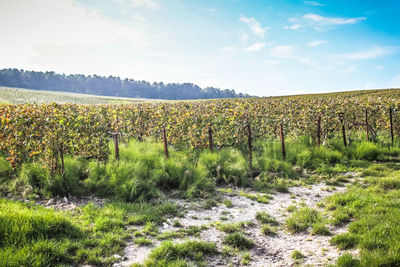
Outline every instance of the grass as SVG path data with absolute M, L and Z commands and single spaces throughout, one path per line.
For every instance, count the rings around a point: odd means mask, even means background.
M 308 207 L 303 207 L 299 209 L 298 209 L 293 212 L 289 218 L 287 218 L 285 224 L 286 224 L 286 228 L 292 233 L 298 233 L 304 231 L 315 224 L 320 224 L 323 220 L 323 219 L 320 213 L 316 210 L 312 209 Z
M 188 262 L 186 261 L 192 261 L 197 262 L 197 264 L 201 263 L 204 259 L 204 255 L 211 255 L 217 253 L 216 247 L 213 243 L 201 241 L 187 241 L 178 244 L 174 244 L 170 241 L 166 241 L 154 249 L 152 251 L 143 266 L 187 266 Z
M 237 232 L 243 229 L 246 225 L 244 222 L 234 223 L 222 223 L 216 222 L 215 224 L 215 228 L 220 231 L 227 233 L 232 233 Z
M 305 257 L 300 251 L 296 250 L 294 250 L 291 255 L 291 258 L 295 260 L 299 260 L 305 258 Z
M 235 232 L 236 233 L 231 233 L 225 236 L 223 240 L 223 243 L 230 246 L 243 250 L 249 249 L 254 247 L 254 243 L 252 240 L 245 236 L 241 233 Z
M 387 161 L 398 155 L 396 148 L 389 148 L 382 143 L 368 143 L 356 141 L 346 148 L 334 138 L 325 146 L 318 148 L 303 137 L 296 140 L 288 139 L 288 152 L 286 160 L 281 159 L 279 143 L 262 142 L 254 154 L 254 168 L 260 172 L 257 179 L 251 179 L 246 157 L 242 150 L 237 148 L 223 148 L 214 152 L 189 150 L 176 151 L 171 146 L 169 159 L 165 158 L 162 146 L 152 141 L 132 141 L 120 146 L 120 161 L 115 160 L 111 145 L 108 163 L 68 156 L 65 159 L 66 175 L 64 180 L 60 175 L 53 175 L 38 162 L 24 162 L 18 170 L 12 170 L 10 164 L 0 154 L 0 173 L 1 189 L 8 188 L 31 197 L 43 197 L 73 195 L 78 196 L 90 194 L 108 198 L 112 201 L 102 208 L 90 204 L 73 212 L 63 212 L 45 209 L 22 203 L 2 200 L 0 212 L 0 266 L 25 266 L 30 259 L 34 265 L 80 264 L 109 265 L 116 261 L 111 256 L 120 252 L 127 236 L 126 226 L 131 225 L 144 225 L 143 230 L 136 232 L 135 242 L 141 245 L 150 245 L 150 236 L 160 240 L 197 236 L 205 227 L 183 227 L 178 221 L 173 223 L 174 227 L 182 227 L 178 231 L 159 234 L 158 227 L 167 217 L 182 215 L 180 208 L 169 202 L 161 202 L 171 191 L 179 193 L 173 196 L 188 198 L 203 198 L 204 208 L 210 209 L 222 202 L 227 208 L 232 207 L 232 201 L 223 198 L 214 191 L 217 185 L 247 186 L 264 192 L 255 194 L 241 192 L 240 195 L 261 203 L 268 203 L 271 197 L 266 194 L 274 190 L 287 193 L 289 185 L 311 183 L 325 178 L 327 185 L 339 186 L 349 180 L 343 177 L 335 177 L 337 173 L 349 171 L 362 171 L 362 175 L 366 177 L 362 185 L 353 185 L 346 193 L 333 195 L 323 204 L 331 214 L 331 219 L 327 220 L 316 210 L 306 207 L 288 207 L 290 214 L 284 225 L 293 234 L 310 229 L 312 235 L 331 235 L 326 223 L 337 225 L 349 223 L 349 232 L 331 238 L 331 243 L 342 249 L 360 248 L 360 260 L 341 256 L 342 266 L 356 262 L 365 267 L 369 261 L 377 266 L 394 266 L 400 264 L 400 251 L 398 246 L 400 213 L 400 167 L 398 163 Z M 223 243 L 236 249 L 245 250 L 254 246 L 253 242 L 241 232 L 244 223 L 215 223 L 217 229 L 226 233 Z M 195 262 L 201 264 L 207 251 L 199 248 L 195 255 L 184 257 L 179 256 L 169 259 L 151 258 L 145 263 L 149 266 L 183 266 Z M 261 231 L 267 235 L 276 235 L 277 220 L 265 212 L 257 212 L 256 219 L 262 224 Z M 315 171 L 316 178 L 306 180 L 301 178 L 296 166 Z M 172 252 L 186 250 L 172 244 L 164 249 Z M 229 221 L 229 213 L 221 213 L 221 220 Z M 233 189 L 223 189 L 223 193 L 232 194 Z
M 148 246 L 152 245 L 152 241 L 150 239 L 143 237 L 138 237 L 140 238 L 136 238 L 134 241 L 134 243 L 140 246 Z
M 272 226 L 268 224 L 264 224 L 261 228 L 261 232 L 265 235 L 269 236 L 273 236 L 277 235 L 277 228 Z
M 256 215 L 256 219 L 263 224 L 278 225 L 280 225 L 279 224 L 274 217 L 265 212 L 257 212 Z
M 156 205 L 142 204 L 131 204 L 116 202 L 107 204 L 102 208 L 89 204 L 72 212 L 60 211 L 44 208 L 38 205 L 23 203 L 15 201 L 0 199 L 0 266 L 46 266 L 67 265 L 75 263 L 99 265 L 109 265 L 116 261 L 112 256 L 121 253 L 125 242 L 129 235 L 125 228 L 130 224 L 132 217 L 142 216 L 143 220 L 154 223 L 158 223 L 165 220 L 168 215 L 176 216 L 177 212 L 176 207 L 168 203 Z
M 400 265 L 400 249 L 399 244 L 400 234 L 400 226 L 398 222 L 400 218 L 400 173 L 397 169 L 396 165 L 389 166 L 381 164 L 375 164 L 366 170 L 369 175 L 365 180 L 365 185 L 356 184 L 349 188 L 347 192 L 336 194 L 326 199 L 326 208 L 331 211 L 334 217 L 332 224 L 339 222 L 350 222 L 347 233 L 342 234 L 332 237 L 331 242 L 341 249 L 347 249 L 358 248 L 360 259 L 354 259 L 347 256 L 340 259 L 342 266 L 349 266 L 348 264 L 355 262 L 361 266 L 395 266 Z
M 0 87 L 0 103 L 18 104 L 35 103 L 41 104 L 42 103 L 51 103 L 55 102 L 58 103 L 87 104 L 100 104 L 123 103 L 130 103 L 149 102 L 150 100 L 135 98 L 114 97 L 110 96 L 100 96 L 84 94 L 73 93 L 67 92 L 59 92 L 39 90 L 35 90 L 15 88 Z

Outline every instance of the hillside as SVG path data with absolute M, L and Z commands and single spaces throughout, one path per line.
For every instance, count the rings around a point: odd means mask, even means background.
M 138 98 L 159 99 L 179 100 L 198 99 L 229 98 L 250 97 L 247 94 L 237 93 L 233 90 L 226 89 L 224 90 L 212 87 L 202 88 L 196 85 L 189 83 L 152 83 L 130 79 L 123 79 L 111 76 L 106 77 L 95 75 L 91 76 L 87 76 L 79 74 L 66 75 L 53 72 L 43 72 L 29 71 L 14 69 L 2 69 L 0 72 L 0 86 L 32 89 L 34 90 L 59 91 L 86 94 L 109 96 Z

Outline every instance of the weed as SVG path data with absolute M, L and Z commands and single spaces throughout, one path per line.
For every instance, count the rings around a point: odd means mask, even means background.
M 242 250 L 247 249 L 254 247 L 254 242 L 240 233 L 236 232 L 237 233 L 232 233 L 225 236 L 223 242 L 224 244 L 229 245 Z
M 277 233 L 277 229 L 276 227 L 272 227 L 272 226 L 268 224 L 264 224 L 261 229 L 261 231 L 264 235 L 275 236 Z
M 256 215 L 256 219 L 262 223 L 263 224 L 277 225 L 279 224 L 274 217 L 265 212 L 257 212 Z
M 233 207 L 233 204 L 231 200 L 229 199 L 225 199 L 223 202 L 227 208 L 229 208 Z
M 247 252 L 243 254 L 241 260 L 241 264 L 244 265 L 249 265 L 251 261 L 251 257 L 250 253 Z
M 153 243 L 152 242 L 150 239 L 143 237 L 138 237 L 140 238 L 136 238 L 134 241 L 134 243 L 140 246 L 149 246 Z
M 357 244 L 358 242 L 357 237 L 351 234 L 347 233 L 343 234 L 337 235 L 333 237 L 332 238 L 330 242 L 335 245 L 340 249 L 349 249 L 354 248 Z
M 293 233 L 297 233 L 306 230 L 306 229 L 314 224 L 322 221 L 322 218 L 319 212 L 313 209 L 307 207 L 303 207 L 293 212 L 290 217 L 286 220 L 286 226 L 289 231 Z
M 316 235 L 330 235 L 331 233 L 329 229 L 325 226 L 326 225 L 320 222 L 317 222 L 312 225 L 312 230 L 311 234 Z
M 297 260 L 299 260 L 305 258 L 305 257 L 300 251 L 296 250 L 294 250 L 291 255 L 292 259 Z

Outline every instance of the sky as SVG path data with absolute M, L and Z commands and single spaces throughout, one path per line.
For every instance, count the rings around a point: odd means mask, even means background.
M 153 82 L 190 82 L 203 87 L 211 86 L 259 96 L 284 95 L 338 91 L 357 89 L 388 88 L 400 87 L 400 0 L 321 0 L 315 1 L 285 0 L 37 0 L 0 0 L 0 68 L 14 68 L 41 71 L 54 71 L 58 73 L 115 76 Z

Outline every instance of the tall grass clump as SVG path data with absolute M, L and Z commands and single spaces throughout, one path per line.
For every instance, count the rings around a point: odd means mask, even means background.
M 60 173 L 52 175 L 47 167 L 37 162 L 22 164 L 18 177 L 13 183 L 13 190 L 22 191 L 37 194 L 48 197 L 53 196 L 63 196 L 70 195 L 81 196 L 85 191 L 83 181 L 88 176 L 86 175 L 88 162 L 86 160 L 76 157 L 69 156 L 64 159 L 65 169 L 65 178 Z
M 376 144 L 371 142 L 360 142 L 362 143 L 357 143 L 355 144 L 354 153 L 354 158 L 360 160 L 371 160 L 369 161 L 376 160 L 382 160 L 387 149 L 380 147 Z
M 249 171 L 248 164 L 245 158 L 242 153 L 238 150 L 233 148 L 224 148 L 219 151 L 212 153 L 208 151 L 202 152 L 199 156 L 198 163 L 199 167 L 207 171 L 207 176 L 211 179 L 215 179 L 216 183 L 221 184 L 225 184 L 232 183 L 232 184 L 244 186 L 248 184 Z
M 10 179 L 11 174 L 12 170 L 12 167 L 9 161 L 7 161 L 0 153 L 0 182 L 3 182 Z
M 127 201 L 139 201 L 148 200 L 158 196 L 162 190 L 169 190 L 173 189 L 182 190 L 185 196 L 190 196 L 205 195 L 214 189 L 214 182 L 208 177 L 205 169 L 197 166 L 188 160 L 184 151 L 178 152 L 171 149 L 169 158 L 167 159 L 164 154 L 162 145 L 149 141 L 140 142 L 132 140 L 125 145 L 120 145 L 120 160 L 115 160 L 112 155 L 108 163 L 90 163 L 88 166 L 88 179 L 84 182 L 90 191 L 104 197 L 112 197 Z M 111 148 L 111 155 L 115 152 Z

